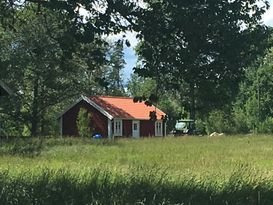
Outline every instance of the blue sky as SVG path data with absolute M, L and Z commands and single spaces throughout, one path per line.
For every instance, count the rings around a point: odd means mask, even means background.
M 130 77 L 133 71 L 133 67 L 135 67 L 137 59 L 134 50 L 135 45 L 136 47 L 137 41 L 134 33 L 127 33 L 126 37 L 130 40 L 131 46 L 130 48 L 126 47 L 124 50 L 126 64 L 123 75 L 125 82 L 126 83 Z M 268 25 L 273 26 L 273 0 L 269 0 L 271 6 L 270 8 L 263 17 L 263 20 L 266 25 Z

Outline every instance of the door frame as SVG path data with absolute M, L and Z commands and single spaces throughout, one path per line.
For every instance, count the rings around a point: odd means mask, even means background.
M 157 136 L 162 137 L 163 135 L 163 121 L 161 120 L 157 120 L 155 123 L 155 136 Z

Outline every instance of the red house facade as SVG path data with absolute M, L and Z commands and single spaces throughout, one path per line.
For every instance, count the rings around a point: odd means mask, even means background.
M 143 102 L 134 103 L 132 98 L 121 97 L 99 96 L 88 97 L 82 96 L 78 100 L 61 114 L 59 118 L 60 122 L 60 131 L 63 136 L 78 136 L 77 123 L 76 124 L 77 118 L 80 108 L 85 108 L 92 116 L 90 124 L 95 132 L 100 134 L 104 137 L 132 137 L 136 138 L 142 136 L 166 136 L 166 122 L 163 120 L 166 114 L 154 106 L 146 106 Z M 155 121 L 150 120 L 150 112 L 155 111 L 157 120 Z

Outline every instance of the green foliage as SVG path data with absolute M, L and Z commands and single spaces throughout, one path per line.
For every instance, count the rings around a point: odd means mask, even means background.
M 96 79 L 102 76 L 103 70 L 103 66 L 106 62 L 105 55 L 105 50 L 106 43 L 101 37 L 97 35 L 89 43 L 82 43 L 77 33 L 72 33 L 73 25 L 68 16 L 47 9 L 43 9 L 43 15 L 37 14 L 35 6 L 27 6 L 16 12 L 17 18 L 25 23 L 15 21 L 16 31 L 7 29 L 0 38 L 0 62 L 4 62 L 1 68 L 1 79 L 6 79 L 4 81 L 11 85 L 16 94 L 3 104 L 3 111 L 8 118 L 14 121 L 21 127 L 26 127 L 33 136 L 40 134 L 44 135 L 56 132 L 56 121 L 52 120 L 61 109 L 65 106 L 64 102 L 69 103 L 79 96 L 79 93 L 85 94 L 102 93 L 103 88 L 97 83 Z
M 248 118 L 247 118 L 243 108 L 241 108 L 235 105 L 233 108 L 232 119 L 234 123 L 234 129 L 235 133 L 247 133 L 251 130 L 250 129 L 248 125 Z
M 156 82 L 155 80 L 151 78 L 147 78 L 141 77 L 136 74 L 132 74 L 127 86 L 128 91 L 129 95 L 134 97 L 137 96 L 144 96 L 148 97 L 152 94 L 156 92 Z
M 102 79 L 105 75 L 106 56 L 106 52 L 108 45 L 104 36 L 109 34 L 118 33 L 132 28 L 132 26 L 127 20 L 134 19 L 140 9 L 135 3 L 127 1 L 112 2 L 107 4 L 107 12 L 102 11 L 100 3 L 93 2 L 61 2 L 57 3 L 52 1 L 47 2 L 43 1 L 38 2 L 13 0 L 9 1 L 1 1 L 0 6 L 0 58 L 1 78 L 11 85 L 17 95 L 7 102 L 4 111 L 6 116 L 18 126 L 17 132 L 21 134 L 23 129 L 31 135 L 41 135 L 56 134 L 56 128 L 57 124 L 53 119 L 60 110 L 76 98 L 81 94 L 95 95 L 105 93 L 105 89 L 101 86 Z M 79 5 L 90 13 L 90 15 L 83 16 L 79 9 Z M 118 51 L 122 51 L 121 47 Z
M 21 132 L 19 131 L 22 131 L 22 127 L 18 126 L 18 124 L 12 120 L 11 120 L 5 116 L 0 114 L 0 136 L 20 136 Z
M 253 132 L 268 133 L 270 132 L 269 125 L 273 114 L 272 110 L 273 102 L 273 91 L 272 87 L 273 83 L 273 71 L 272 67 L 273 63 L 272 58 L 272 49 L 264 58 L 260 60 L 260 65 L 252 66 L 246 70 L 245 79 L 240 86 L 240 91 L 238 95 L 235 103 L 233 107 L 234 113 L 234 117 L 237 127 L 238 131 L 243 131 L 252 130 Z
M 109 53 L 110 57 L 106 74 L 106 80 L 108 85 L 107 88 L 107 94 L 110 95 L 117 96 L 121 96 L 125 95 L 125 91 L 124 89 L 122 76 L 122 72 L 125 66 L 124 54 L 123 49 L 124 49 L 123 45 L 123 41 L 119 41 L 110 46 Z
M 91 124 L 92 114 L 88 112 L 85 108 L 80 108 L 77 119 L 77 127 L 79 135 L 79 136 L 84 137 L 91 137 L 92 135 L 92 129 Z
M 206 122 L 206 129 L 207 133 L 217 132 L 220 133 L 231 133 L 234 131 L 233 124 L 230 118 L 226 113 L 222 111 L 217 110 L 210 113 L 208 118 Z
M 197 119 L 195 122 L 195 127 L 198 135 L 199 134 L 205 134 L 207 130 L 206 131 L 207 125 L 206 127 L 206 122 L 200 119 Z
M 268 134 L 272 134 L 273 132 L 273 118 L 271 117 L 267 117 L 264 121 L 259 124 L 258 131 L 260 133 Z
M 151 0 L 146 0 L 146 10 L 139 20 L 141 43 L 138 49 L 138 54 L 144 65 L 134 70 L 142 76 L 156 78 L 159 86 L 182 92 L 186 89 L 185 98 L 187 98 L 187 106 L 185 106 L 190 113 L 190 118 L 195 118 L 195 109 L 205 107 L 201 110 L 209 112 L 213 109 L 218 108 L 232 102 L 238 90 L 238 85 L 244 74 L 245 68 L 251 65 L 259 56 L 263 56 L 266 51 L 270 46 L 269 39 L 271 33 L 270 29 L 263 25 L 260 25 L 260 20 L 267 7 L 267 2 L 256 0 L 250 2 L 247 0 L 233 1 L 218 0 L 216 5 L 214 1 L 181 1 L 175 0 L 171 1 Z M 180 86 L 183 83 L 187 85 L 184 88 Z M 257 2 L 261 3 L 258 7 Z

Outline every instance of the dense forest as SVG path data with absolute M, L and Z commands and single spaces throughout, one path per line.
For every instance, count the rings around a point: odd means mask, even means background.
M 201 0 L 190 1 L 172 0 L 145 0 L 141 1 L 119 0 L 69 0 L 65 1 L 51 0 L 0 0 L 0 79 L 12 88 L 14 95 L 0 98 L 0 135 L 22 136 L 53 135 L 58 134 L 57 114 L 66 106 L 83 94 L 88 96 L 97 95 L 131 96 L 141 100 L 146 100 L 164 110 L 169 116 L 169 130 L 173 128 L 176 119 L 189 118 L 196 120 L 196 127 L 203 132 L 246 133 L 252 132 L 265 133 L 273 133 L 273 36 L 273 29 L 262 23 L 262 16 L 270 6 L 266 0 L 237 0 L 231 1 L 219 0 L 215 1 Z M 124 56 L 124 47 L 131 44 L 125 35 L 113 42 L 110 37 L 127 31 L 136 31 L 139 43 L 135 49 L 138 56 L 138 62 L 128 83 L 124 82 L 122 73 L 125 65 Z

